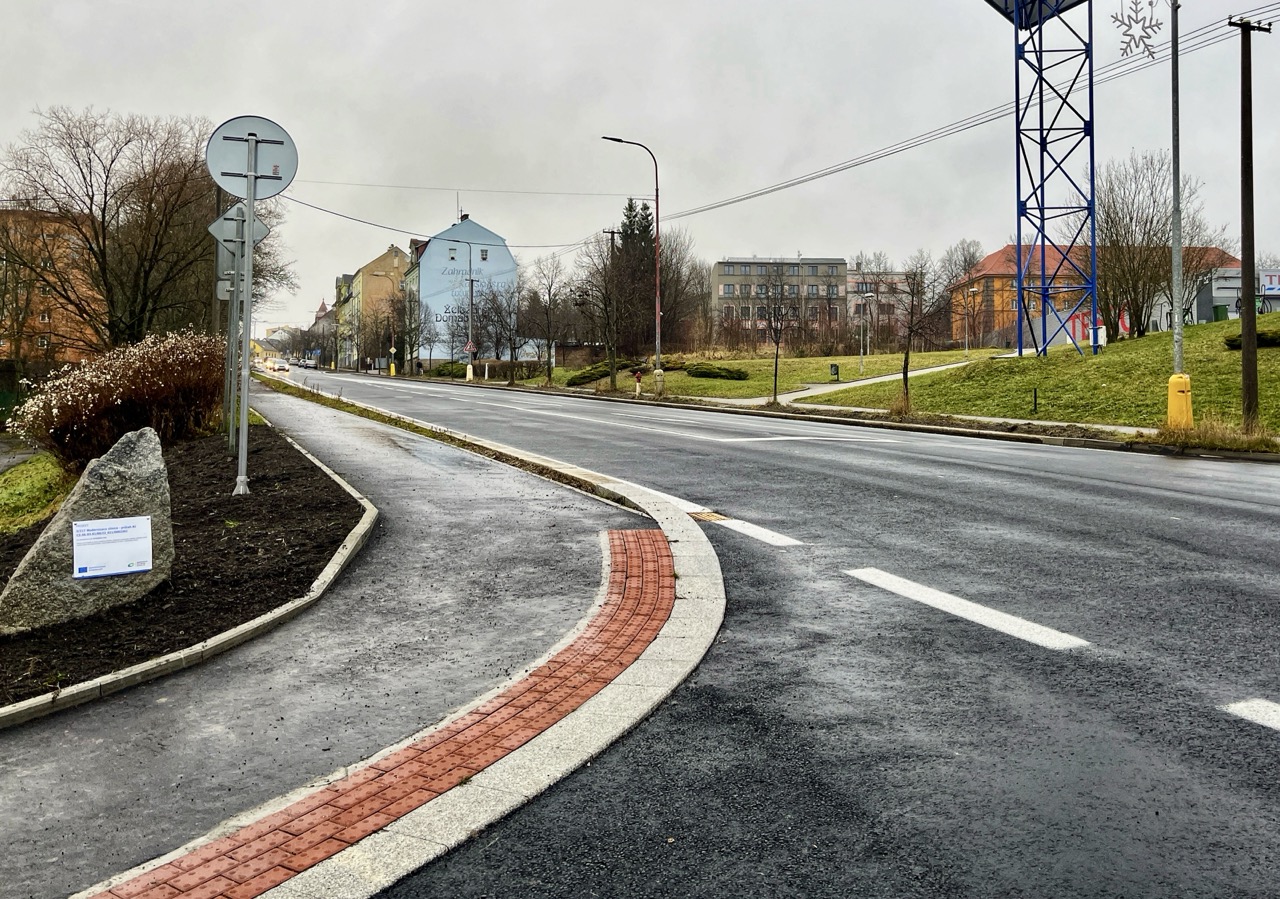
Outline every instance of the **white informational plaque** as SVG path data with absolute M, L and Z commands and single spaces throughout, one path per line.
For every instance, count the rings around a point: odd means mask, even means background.
M 73 578 L 87 578 L 145 572 L 153 568 L 151 516 L 134 517 L 73 522 Z

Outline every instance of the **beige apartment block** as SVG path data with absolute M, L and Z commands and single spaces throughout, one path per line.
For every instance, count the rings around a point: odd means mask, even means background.
M 720 327 L 724 333 L 748 334 L 766 331 L 769 306 L 781 306 L 787 319 L 792 321 L 797 332 L 815 338 L 828 331 L 845 327 L 849 314 L 847 299 L 847 261 L 841 257 L 726 257 L 712 265 L 712 295 L 719 313 Z

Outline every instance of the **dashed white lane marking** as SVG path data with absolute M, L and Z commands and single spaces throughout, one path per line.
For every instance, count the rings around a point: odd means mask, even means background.
M 1054 650 L 1072 649 L 1090 645 L 1089 641 L 978 604 L 873 568 L 864 568 L 844 572 L 865 582 L 956 616 L 1035 644 Z
M 1276 730 L 1280 730 L 1280 704 L 1259 698 L 1255 698 L 1230 704 L 1220 707 L 1225 711 L 1260 725 Z

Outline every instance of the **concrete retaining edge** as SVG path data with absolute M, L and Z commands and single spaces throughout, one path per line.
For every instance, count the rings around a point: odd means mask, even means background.
M 190 647 L 78 684 L 0 708 L 0 729 L 8 727 L 109 695 L 127 688 L 203 662 L 235 647 L 287 621 L 319 600 L 366 542 L 378 517 L 378 510 L 360 493 L 333 471 L 287 436 L 289 443 L 336 482 L 365 508 L 363 515 L 304 595 L 260 616 Z

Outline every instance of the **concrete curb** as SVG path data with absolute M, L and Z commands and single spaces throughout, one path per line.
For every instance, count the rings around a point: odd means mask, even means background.
M 589 471 L 478 439 L 476 444 L 544 466 L 560 466 L 566 474 L 592 482 L 598 495 L 642 510 L 660 524 L 671 550 L 677 577 L 675 605 L 665 626 L 639 659 L 582 706 L 519 749 L 491 765 L 471 779 L 352 846 L 261 895 L 266 899 L 367 899 L 482 832 L 586 764 L 644 720 L 692 673 L 712 644 L 723 620 L 726 599 L 719 563 L 708 538 L 694 520 L 651 491 Z M 407 742 L 414 741 L 467 713 L 524 676 L 525 671 Z M 594 608 L 558 646 L 530 666 L 530 670 L 550 657 L 589 621 Z M 449 432 L 458 440 L 466 436 Z
M 0 708 L 0 729 L 106 696 L 124 689 L 203 662 L 235 647 L 283 623 L 318 601 L 365 543 L 378 517 L 378 510 L 362 495 L 333 471 L 292 440 L 286 437 L 290 444 L 329 476 L 362 505 L 365 511 L 360 520 L 353 528 L 305 595 L 245 623 L 192 646 L 101 677 Z

